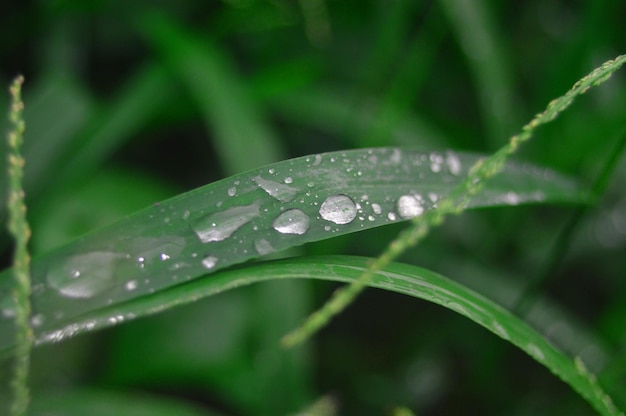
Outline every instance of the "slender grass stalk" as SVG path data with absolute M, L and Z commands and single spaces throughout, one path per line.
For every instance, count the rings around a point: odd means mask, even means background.
M 517 151 L 520 145 L 531 139 L 534 132 L 538 127 L 553 120 L 562 112 L 569 107 L 576 97 L 585 93 L 590 87 L 599 85 L 610 78 L 611 74 L 620 68 L 626 61 L 626 55 L 622 55 L 606 62 L 581 79 L 564 95 L 550 102 L 545 110 L 537 115 L 523 127 L 520 133 L 510 138 L 509 142 L 488 158 L 478 161 L 470 170 L 464 181 L 446 198 L 439 202 L 437 208 L 426 212 L 422 215 L 414 218 L 410 227 L 403 231 L 370 266 L 368 271 L 364 273 L 354 282 L 337 290 L 325 305 L 310 315 L 302 325 L 284 336 L 281 341 L 284 347 L 292 347 L 302 343 L 327 324 L 332 318 L 348 307 L 372 279 L 375 271 L 380 271 L 410 247 L 414 246 L 428 234 L 431 228 L 442 224 L 447 216 L 461 214 L 466 208 L 471 198 L 480 192 L 486 181 L 500 172 L 508 158 Z
M 30 299 L 31 287 L 29 272 L 30 258 L 27 247 L 31 232 L 26 219 L 26 207 L 24 202 L 23 175 L 24 160 L 20 153 L 20 147 L 22 143 L 25 124 L 22 117 L 24 105 L 21 99 L 21 88 L 24 81 L 23 76 L 18 76 L 11 85 L 10 90 L 12 101 L 9 117 L 12 128 L 8 135 L 8 174 L 9 178 L 8 211 L 8 228 L 15 240 L 15 249 L 13 263 L 13 267 L 16 284 L 13 294 L 15 305 L 16 343 L 15 357 L 16 359 L 12 385 L 14 397 L 11 408 L 11 415 L 20 416 L 26 414 L 30 399 L 28 383 L 28 376 L 30 361 L 30 353 L 34 338 L 29 322 L 31 311 Z

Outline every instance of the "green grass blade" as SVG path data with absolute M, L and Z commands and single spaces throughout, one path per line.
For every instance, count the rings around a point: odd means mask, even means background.
M 94 326 L 76 324 L 76 320 L 102 308 L 154 293 L 235 264 L 288 248 L 341 235 L 401 221 L 421 212 L 427 213 L 462 181 L 469 168 L 481 158 L 475 155 L 450 152 L 422 152 L 410 149 L 380 148 L 321 154 L 284 161 L 222 180 L 155 205 L 113 225 L 86 236 L 33 262 L 33 301 L 38 343 L 55 341 Z M 531 166 L 506 163 L 503 174 L 486 184 L 483 193 L 468 202 L 471 207 L 501 206 L 537 202 L 583 202 L 583 195 L 573 182 L 550 171 Z M 8 281 L 4 272 L 0 277 L 0 307 L 10 314 Z M 0 321 L 0 352 L 14 345 L 7 328 L 7 318 Z
M 518 111 L 514 97 L 511 68 L 506 64 L 511 60 L 507 57 L 505 45 L 502 45 L 503 40 L 495 26 L 498 21 L 489 10 L 491 6 L 489 2 L 481 1 L 468 2 L 464 1 L 445 0 L 440 3 L 443 10 L 448 17 L 457 36 L 458 42 L 464 51 L 473 76 L 480 103 L 490 145 L 494 148 L 500 146 L 515 128 Z
M 620 415 L 611 401 L 602 391 L 594 377 L 586 371 L 581 359 L 574 360 L 560 351 L 524 322 L 490 300 L 460 284 L 431 271 L 411 265 L 391 263 L 382 270 L 375 271 L 368 286 L 408 295 L 441 305 L 468 318 L 521 349 L 560 378 L 569 385 L 603 415 Z M 124 317 L 158 312 L 232 289 L 263 281 L 285 279 L 316 279 L 345 282 L 353 282 L 367 270 L 371 259 L 345 256 L 327 256 L 302 258 L 263 263 L 217 273 L 209 278 L 199 279 L 163 292 L 157 296 L 147 296 L 94 313 L 84 322 L 96 326 L 111 325 L 111 316 Z

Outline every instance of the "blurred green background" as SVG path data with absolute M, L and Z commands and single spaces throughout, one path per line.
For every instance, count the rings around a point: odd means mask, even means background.
M 602 2 L 357 0 L 89 1 L 43 0 L 4 2 L 0 16 L 0 84 L 7 86 L 18 72 L 26 76 L 26 187 L 35 256 L 153 203 L 244 170 L 291 157 L 340 149 L 401 145 L 492 153 L 555 97 L 596 66 L 624 52 L 626 3 L 616 0 Z M 333 400 L 340 414 L 390 414 L 396 406 L 407 406 L 416 414 L 588 414 L 592 411 L 574 392 L 523 353 L 463 318 L 434 305 L 380 291 L 369 291 L 302 350 L 287 354 L 278 347 L 278 338 L 337 286 L 328 283 L 283 282 L 238 290 L 34 352 L 31 382 L 35 397 L 34 412 L 56 405 L 61 414 L 83 414 L 86 403 L 92 414 L 180 414 L 284 414 L 300 412 L 323 395 Z M 540 297 L 521 315 L 571 355 L 583 355 L 622 408 L 626 407 L 626 224 L 626 163 L 621 159 L 594 207 L 520 207 L 467 213 L 450 221 L 401 258 L 458 280 L 510 308 L 532 281 Z M 588 187 L 614 155 L 620 156 L 626 121 L 626 76 L 622 71 L 598 90 L 594 89 L 520 151 L 519 158 L 569 174 Z M 308 245 L 291 255 L 346 254 L 377 256 L 404 225 L 399 224 Z M 11 244 L 4 230 L 0 236 L 3 268 L 8 265 Z M 272 299 L 279 293 L 291 299 L 291 310 L 277 310 Z M 569 234 L 562 234 L 575 215 L 582 215 Z M 0 107 L 7 109 L 8 95 L 0 95 Z

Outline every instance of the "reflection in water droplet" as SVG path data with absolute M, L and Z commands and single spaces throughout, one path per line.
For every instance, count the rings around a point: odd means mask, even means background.
M 264 179 L 260 176 L 255 176 L 252 180 L 261 188 L 267 193 L 274 198 L 282 202 L 289 202 L 293 200 L 300 189 L 293 187 L 287 185 L 272 181 Z
M 273 252 L 274 250 L 273 246 L 266 240 L 264 239 L 260 239 L 255 241 L 255 248 L 258 254 L 261 255 L 265 255 Z
M 125 285 L 126 290 L 128 291 L 132 291 L 136 289 L 137 287 L 137 281 L 135 280 L 129 280 Z
M 202 259 L 202 264 L 206 269 L 210 269 L 214 268 L 216 264 L 218 259 L 214 256 L 210 256 L 210 255 Z
M 356 218 L 357 212 L 357 206 L 351 198 L 345 195 L 337 195 L 329 196 L 322 204 L 319 211 L 321 217 L 325 220 L 330 221 L 336 224 L 347 224 L 351 222 Z
M 251 205 L 234 207 L 228 209 L 224 211 L 208 215 L 196 221 L 192 227 L 199 238 L 203 243 L 221 241 L 231 236 L 234 232 L 245 224 L 249 222 L 254 218 L 260 216 L 259 207 L 259 200 Z
M 404 219 L 409 219 L 420 215 L 424 212 L 424 208 L 418 198 L 412 195 L 404 195 L 398 199 L 397 206 L 398 214 Z
M 231 196 L 231 197 L 236 195 L 237 191 L 236 187 L 230 187 L 227 191 L 228 195 Z
M 89 253 L 76 255 L 70 258 L 64 263 L 60 265 L 53 265 L 49 271 L 46 278 L 49 285 L 53 288 L 59 291 L 61 295 L 72 298 L 89 298 L 111 287 L 113 278 L 116 270 L 121 262 L 126 258 L 123 254 L 111 252 L 97 251 Z
M 273 228 L 277 231 L 284 234 L 293 234 L 302 235 L 309 229 L 309 218 L 303 211 L 296 209 L 290 209 L 279 215 L 273 222 Z

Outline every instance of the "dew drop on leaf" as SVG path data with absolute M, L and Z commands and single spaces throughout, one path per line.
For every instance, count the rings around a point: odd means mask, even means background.
M 284 234 L 291 234 L 302 235 L 308 230 L 310 221 L 308 216 L 302 211 L 298 209 L 290 209 L 279 215 L 273 222 L 273 228 L 277 231 Z
M 447 152 L 446 157 L 446 162 L 449 170 L 452 175 L 458 176 L 461 172 L 461 163 L 459 158 L 455 153 L 451 152 Z
M 259 207 L 259 201 L 252 204 L 244 206 L 233 207 L 226 210 L 208 215 L 196 221 L 192 226 L 199 239 L 204 243 L 220 241 L 224 240 L 229 237 L 238 229 L 256 217 L 260 216 Z
M 300 189 L 293 187 L 283 184 L 265 179 L 260 176 L 257 176 L 251 179 L 269 195 L 281 202 L 288 202 L 292 201 Z M 285 181 L 290 184 L 293 178 L 287 178 L 291 181 Z
M 347 224 L 351 222 L 356 218 L 357 212 L 357 206 L 351 198 L 345 195 L 340 194 L 338 195 L 329 196 L 322 204 L 319 210 L 320 216 L 325 220 L 338 224 Z
M 404 195 L 399 198 L 397 204 L 397 210 L 399 215 L 404 219 L 409 219 L 420 215 L 425 211 L 420 201 L 416 196 L 410 195 Z
M 212 269 L 216 264 L 218 259 L 214 256 L 209 255 L 204 258 L 203 257 L 202 263 L 203 267 L 204 267 L 207 269 Z
M 107 289 L 111 286 L 115 271 L 118 267 L 119 263 L 125 259 L 125 256 L 119 253 L 99 251 L 89 253 L 76 255 L 70 258 L 64 263 L 51 268 L 48 272 L 46 279 L 50 287 L 57 290 L 62 296 L 73 298 L 89 298 Z
M 270 243 L 270 242 L 265 239 L 258 239 L 260 240 L 256 240 L 254 245 L 256 250 L 259 255 L 265 255 L 273 252 L 275 250 L 274 249 Z

